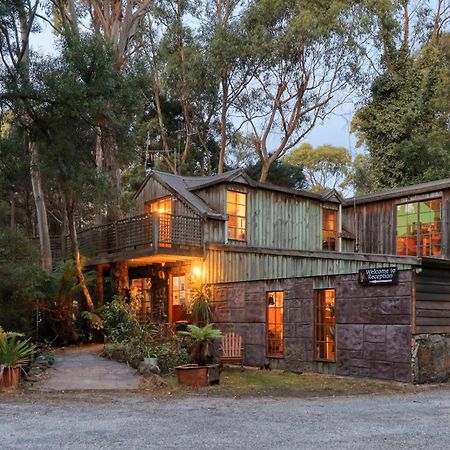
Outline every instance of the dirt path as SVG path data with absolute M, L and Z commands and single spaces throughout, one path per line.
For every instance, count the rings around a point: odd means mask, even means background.
M 55 355 L 55 364 L 49 369 L 47 379 L 34 386 L 33 390 L 49 391 L 84 390 L 133 390 L 138 389 L 140 379 L 135 370 L 126 365 L 105 359 L 99 356 L 103 346 L 101 345 L 91 345 L 87 346 L 62 349 L 58 350 Z

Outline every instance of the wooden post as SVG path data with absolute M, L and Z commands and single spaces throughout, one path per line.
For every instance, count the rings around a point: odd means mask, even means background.
M 103 265 L 99 264 L 101 265 L 97 265 L 97 269 L 96 288 L 96 306 L 98 307 L 103 306 L 104 302 L 104 276 L 103 272 L 104 268 Z
M 112 282 L 114 289 L 114 293 L 117 295 L 124 295 L 128 293 L 129 289 L 128 263 L 126 259 L 122 261 L 118 261 L 111 264 L 111 274 Z
M 153 249 L 154 253 L 157 253 L 159 246 L 160 225 L 159 215 L 157 214 L 153 214 L 152 216 L 153 224 L 152 231 L 153 231 L 152 235 L 152 239 Z

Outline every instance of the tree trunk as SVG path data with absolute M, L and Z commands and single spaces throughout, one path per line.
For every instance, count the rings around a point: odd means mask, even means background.
M 96 306 L 97 308 L 104 305 L 104 282 L 103 269 L 103 265 L 97 265 L 96 292 Z
M 122 261 L 118 261 L 111 264 L 111 268 L 110 270 L 113 288 L 116 295 L 121 295 L 121 296 L 129 294 L 129 285 L 128 268 L 128 264 L 126 260 Z
M 49 233 L 47 213 L 40 172 L 38 158 L 37 144 L 30 139 L 28 141 L 28 146 L 30 154 L 30 173 L 36 211 L 37 222 L 41 253 L 42 265 L 47 272 L 52 272 L 52 259 L 50 238 Z
M 91 295 L 87 287 L 85 279 L 82 268 L 80 252 L 79 251 L 76 227 L 75 222 L 74 209 L 74 205 L 73 201 L 68 201 L 66 198 L 66 207 L 68 223 L 72 254 L 74 259 L 75 266 L 77 278 L 84 296 L 87 310 L 91 312 L 94 310 L 94 306 Z
M 266 182 L 268 178 L 270 166 L 270 162 L 265 160 L 261 162 L 262 163 L 260 179 L 259 181 L 262 182 Z
M 228 93 L 228 81 L 225 74 L 225 76 L 222 76 L 221 85 L 222 83 L 222 99 L 221 122 L 221 138 L 219 159 L 218 166 L 218 174 L 223 173 L 224 169 L 224 164 L 226 148 L 227 128 L 226 130 L 227 125 Z

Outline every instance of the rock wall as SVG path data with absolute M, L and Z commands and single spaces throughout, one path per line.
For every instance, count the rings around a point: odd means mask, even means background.
M 414 336 L 413 367 L 414 382 L 420 383 L 446 382 L 450 380 L 450 335 L 446 334 L 441 335 L 437 334 L 420 334 Z
M 283 366 L 292 370 L 317 371 L 347 375 L 387 379 L 408 382 L 412 380 L 411 363 L 411 272 L 405 271 L 400 273 L 398 284 L 390 286 L 366 287 L 358 285 L 357 274 L 329 277 L 326 281 L 328 287 L 336 289 L 336 363 L 319 363 L 314 360 L 314 326 L 313 307 L 314 285 L 324 286 L 321 279 L 307 278 L 223 284 L 212 285 L 212 296 L 217 323 L 224 332 L 234 331 L 243 337 L 245 350 L 245 364 L 259 366 L 267 362 L 265 349 L 266 311 L 266 292 L 273 290 L 284 290 L 284 359 L 278 367 Z

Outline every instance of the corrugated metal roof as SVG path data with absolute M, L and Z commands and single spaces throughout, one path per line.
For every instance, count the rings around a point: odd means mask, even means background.
M 345 199 L 344 205 L 349 206 L 356 204 L 362 204 L 375 202 L 390 199 L 416 195 L 450 188 L 450 178 L 403 187 L 396 188 L 378 192 L 363 195 Z

